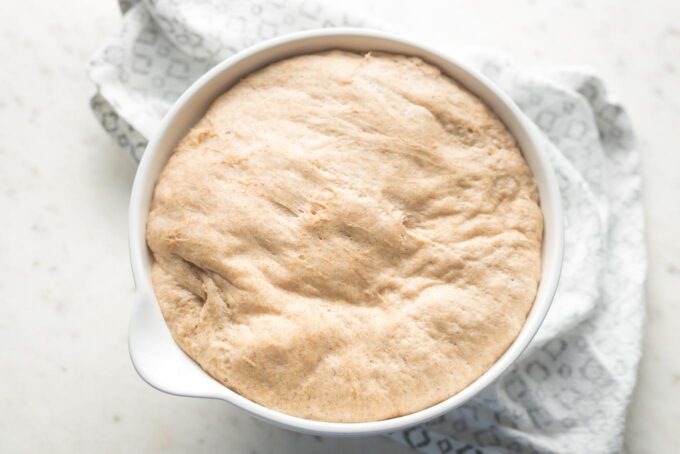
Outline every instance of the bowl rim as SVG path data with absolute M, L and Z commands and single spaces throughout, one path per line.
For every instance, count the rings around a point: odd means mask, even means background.
M 136 173 L 131 193 L 129 212 L 129 239 L 130 259 L 136 291 L 129 332 L 129 350 L 133 366 L 143 380 L 156 389 L 176 395 L 224 400 L 260 419 L 291 430 L 321 435 L 344 436 L 372 435 L 405 429 L 435 418 L 465 403 L 493 382 L 515 362 L 537 332 L 548 311 L 556 291 L 562 266 L 563 244 L 563 223 L 561 201 L 557 180 L 549 160 L 546 148 L 541 142 L 536 128 L 524 115 L 509 97 L 484 76 L 447 54 L 416 41 L 380 31 L 351 28 L 328 28 L 303 31 L 284 35 L 259 43 L 236 54 L 219 63 L 194 82 L 169 109 L 149 143 Z M 508 121 L 514 122 L 513 134 L 520 145 L 523 155 L 529 150 L 533 160 L 532 171 L 538 185 L 544 219 L 550 217 L 550 226 L 544 226 L 544 236 L 542 258 L 545 262 L 545 248 L 550 248 L 549 263 L 542 264 L 542 272 L 536 298 L 520 332 L 513 342 L 488 370 L 458 393 L 439 403 L 416 412 L 386 420 L 352 423 L 319 421 L 292 416 L 255 403 L 223 386 L 225 392 L 188 393 L 162 382 L 144 363 L 144 358 L 138 351 L 139 337 L 150 317 L 156 317 L 160 312 L 150 280 L 149 266 L 149 253 L 144 232 L 149 204 L 157 178 L 150 177 L 161 142 L 168 133 L 168 129 L 190 104 L 197 93 L 211 81 L 234 66 L 265 51 L 289 46 L 309 40 L 355 37 L 371 40 L 379 40 L 409 47 L 436 60 L 442 60 L 478 85 L 477 90 L 473 90 L 458 77 L 451 76 L 488 104 L 492 101 L 499 105 L 492 108 L 508 127 Z M 149 315 L 149 311 L 154 311 L 150 305 L 155 306 L 156 315 Z M 538 168 L 541 182 L 536 178 Z M 482 97 L 479 90 L 487 90 Z M 497 109 L 504 109 L 502 116 Z

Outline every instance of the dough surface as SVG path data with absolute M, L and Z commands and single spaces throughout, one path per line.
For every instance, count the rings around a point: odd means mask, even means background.
M 157 300 L 176 342 L 208 373 L 234 391 L 262 405 L 295 416 L 325 421 L 354 422 L 381 420 L 420 411 L 456 394 L 487 370 L 516 338 L 533 303 L 540 276 L 540 259 L 543 224 L 535 183 L 513 137 L 487 106 L 434 67 L 416 58 L 382 53 L 356 54 L 340 50 L 289 58 L 251 74 L 221 96 L 179 144 L 158 179 L 147 224 L 147 240 L 154 257 L 152 278 Z

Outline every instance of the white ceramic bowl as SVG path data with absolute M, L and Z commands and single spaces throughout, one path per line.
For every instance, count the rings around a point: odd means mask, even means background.
M 413 426 L 436 417 L 464 403 L 492 382 L 516 360 L 532 339 L 546 315 L 556 290 L 561 267 L 563 247 L 563 228 L 559 189 L 545 150 L 540 147 L 532 126 L 510 99 L 483 76 L 461 64 L 455 59 L 409 40 L 378 32 L 355 29 L 322 29 L 292 34 L 269 40 L 239 53 L 217 65 L 192 85 L 171 108 L 147 148 L 137 172 L 132 191 L 130 207 L 130 250 L 132 269 L 137 290 L 129 333 L 129 347 L 133 364 L 140 376 L 153 387 L 174 395 L 222 399 L 264 420 L 292 430 L 322 435 L 355 436 L 389 432 Z M 155 298 L 150 278 L 151 255 L 145 240 L 145 226 L 156 180 L 177 143 L 204 114 L 211 102 L 246 75 L 272 62 L 289 57 L 334 48 L 339 48 L 358 52 L 383 51 L 415 56 L 432 63 L 486 102 L 502 120 L 517 140 L 537 182 L 545 225 L 542 255 L 542 277 L 534 304 L 522 329 L 515 341 L 489 370 L 463 390 L 445 401 L 418 412 L 387 420 L 361 423 L 335 423 L 314 421 L 283 414 L 255 403 L 232 391 L 209 376 L 175 344 L 163 318 Z

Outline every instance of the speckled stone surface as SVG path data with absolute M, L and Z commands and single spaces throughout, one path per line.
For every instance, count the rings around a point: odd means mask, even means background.
M 88 100 L 93 92 L 83 67 L 97 45 L 116 28 L 119 18 L 116 2 L 28 2 L 0 4 L 2 70 L 0 74 L 0 203 L 4 234 L 0 239 L 0 304 L 4 312 L 0 322 L 1 397 L 4 410 L 0 416 L 0 438 L 8 451 L 36 451 L 167 452 L 202 451 L 259 452 L 407 452 L 387 439 L 324 439 L 294 434 L 262 424 L 220 402 L 181 399 L 161 394 L 138 379 L 128 359 L 126 335 L 133 288 L 127 257 L 127 203 L 135 165 L 101 129 L 89 111 Z M 348 5 L 395 25 L 406 22 L 419 38 L 453 46 L 481 45 L 499 48 L 523 64 L 589 64 L 601 74 L 629 110 L 642 150 L 649 258 L 648 295 L 648 325 L 638 387 L 631 410 L 626 437 L 628 449 L 634 453 L 671 452 L 680 442 L 680 358 L 675 350 L 680 338 L 676 325 L 680 317 L 680 242 L 676 241 L 680 225 L 677 132 L 680 113 L 680 3 L 658 0 L 642 3 L 623 1 L 539 3 L 535 2 L 421 2 L 421 15 L 409 15 L 407 2 L 374 1 L 366 11 L 359 0 L 351 0 Z

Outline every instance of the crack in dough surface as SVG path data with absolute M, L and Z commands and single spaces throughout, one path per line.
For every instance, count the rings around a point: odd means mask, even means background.
M 285 59 L 252 74 L 221 95 L 177 147 L 158 179 L 147 224 L 147 239 L 154 256 L 152 278 L 156 296 L 175 340 L 203 369 L 232 390 L 264 406 L 296 416 L 324 421 L 353 422 L 380 420 L 416 412 L 453 396 L 486 371 L 516 338 L 534 299 L 540 277 L 542 219 L 535 183 L 512 135 L 481 101 L 432 66 L 416 58 L 380 53 L 359 54 L 334 51 Z

